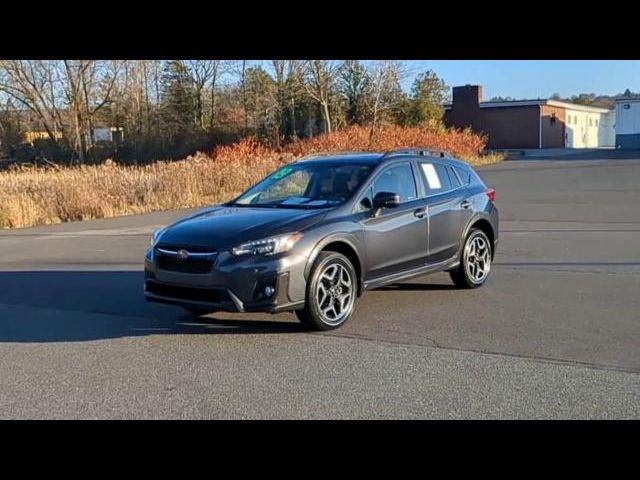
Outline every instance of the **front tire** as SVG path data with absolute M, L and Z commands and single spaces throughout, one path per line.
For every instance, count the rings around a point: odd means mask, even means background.
M 483 285 L 486 281 L 490 273 L 492 257 L 492 246 L 488 237 L 482 230 L 473 228 L 469 233 L 465 241 L 461 254 L 460 265 L 456 269 L 449 272 L 452 280 L 457 287 L 466 289 L 477 288 Z
M 340 253 L 328 251 L 319 254 L 312 269 L 307 283 L 305 305 L 304 309 L 296 311 L 296 315 L 305 328 L 312 330 L 319 330 L 323 331 L 335 329 L 345 324 L 353 313 L 357 296 L 358 284 L 357 274 L 350 260 Z

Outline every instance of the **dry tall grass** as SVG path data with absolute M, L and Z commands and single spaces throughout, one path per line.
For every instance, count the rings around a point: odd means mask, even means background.
M 211 154 L 198 153 L 179 162 L 160 162 L 146 166 L 120 166 L 116 164 L 55 169 L 24 167 L 0 172 L 0 228 L 15 228 L 77 220 L 84 220 L 175 208 L 202 206 L 228 200 L 285 163 L 304 155 L 321 151 L 363 150 L 372 151 L 383 151 L 406 146 L 425 146 L 446 149 L 474 164 L 492 163 L 502 159 L 498 156 L 479 156 L 485 145 L 485 139 L 469 132 L 460 131 L 428 130 L 416 128 L 388 128 L 380 130 L 369 143 L 369 128 L 352 127 L 335 133 L 298 141 L 277 152 L 250 138 L 233 145 L 219 147 Z

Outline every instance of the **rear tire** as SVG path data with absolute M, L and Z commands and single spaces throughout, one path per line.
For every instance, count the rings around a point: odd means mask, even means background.
M 474 228 L 469 232 L 462 249 L 459 266 L 456 269 L 449 272 L 451 279 L 457 287 L 467 289 L 477 288 L 483 285 L 489 276 L 490 272 L 492 257 L 492 246 L 490 240 L 482 230 Z
M 305 307 L 301 310 L 296 310 L 295 314 L 306 329 L 324 331 L 335 329 L 345 324 L 351 316 L 354 310 L 358 291 L 358 280 L 356 272 L 352 264 L 347 257 L 337 252 L 327 251 L 319 254 L 311 271 L 306 289 Z

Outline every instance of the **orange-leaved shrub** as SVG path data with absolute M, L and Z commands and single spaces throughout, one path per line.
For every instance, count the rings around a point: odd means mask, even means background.
M 287 147 L 288 151 L 296 155 L 306 155 L 319 152 L 330 151 L 368 151 L 383 152 L 404 147 L 425 147 L 443 149 L 458 157 L 467 158 L 477 156 L 486 148 L 486 137 L 474 133 L 470 130 L 448 129 L 441 126 L 435 126 L 428 128 L 391 126 L 378 128 L 372 131 L 371 127 L 353 126 L 332 133 L 294 142 Z

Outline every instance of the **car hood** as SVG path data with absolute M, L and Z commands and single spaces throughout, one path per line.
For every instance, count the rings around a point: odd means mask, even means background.
M 220 250 L 228 249 L 246 241 L 259 239 L 303 230 L 321 220 L 328 212 L 323 209 L 312 209 L 262 208 L 223 206 L 219 206 L 202 210 L 171 225 L 161 234 L 158 240 L 158 244 L 201 247 L 205 247 Z

